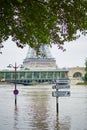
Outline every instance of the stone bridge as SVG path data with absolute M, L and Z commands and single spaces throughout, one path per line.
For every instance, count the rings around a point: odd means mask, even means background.
M 82 79 L 84 76 L 85 72 L 85 68 L 84 67 L 80 67 L 79 66 L 75 67 L 69 68 L 69 72 L 68 75 L 71 81 L 71 84 L 75 84 L 79 82 L 83 82 L 83 79 Z

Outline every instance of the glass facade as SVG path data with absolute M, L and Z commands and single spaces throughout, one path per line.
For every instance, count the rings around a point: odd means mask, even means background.
M 35 80 L 39 81 L 42 80 L 40 81 L 44 80 L 44 81 L 48 80 L 52 81 L 58 79 L 68 79 L 68 71 L 59 71 L 55 70 L 57 71 L 17 71 L 16 73 L 13 71 L 5 71 L 7 72 L 1 71 L 0 74 L 0 80 L 1 82 L 4 78 L 5 81 L 8 81 L 15 80 L 15 73 L 16 75 L 16 80 L 23 80 L 21 81 L 25 80 L 29 80 L 27 81 L 32 80 L 32 81 Z

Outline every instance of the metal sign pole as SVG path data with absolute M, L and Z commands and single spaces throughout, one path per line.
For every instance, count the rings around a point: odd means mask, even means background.
M 58 97 L 56 97 L 56 111 L 58 115 L 59 110 L 58 107 L 59 107 L 58 102 Z
M 17 69 L 16 62 L 14 67 L 15 71 L 15 90 L 17 90 L 16 81 L 16 73 Z M 17 95 L 15 95 L 15 107 L 17 104 Z
M 15 107 L 17 104 L 17 95 L 15 95 Z
M 59 109 L 58 106 L 59 108 L 58 99 L 58 95 L 56 98 L 56 111 L 58 116 Z M 58 89 L 55 90 L 58 91 Z
M 56 97 L 56 108 L 57 116 L 59 111 L 59 107 L 58 98 L 61 97 L 69 97 L 70 95 L 70 91 L 59 91 L 59 89 L 69 89 L 71 87 L 68 85 L 69 81 L 70 80 L 58 80 L 55 86 L 52 86 L 52 89 L 56 89 L 56 91 L 53 91 L 52 94 L 53 97 Z
M 16 89 L 16 73 L 17 69 L 16 62 L 14 67 L 15 71 L 15 91 Z

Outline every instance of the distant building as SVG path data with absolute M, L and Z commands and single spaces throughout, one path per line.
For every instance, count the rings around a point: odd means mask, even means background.
M 55 58 L 52 57 L 50 50 L 48 45 L 42 45 L 40 49 L 40 55 L 38 56 L 36 55 L 36 51 L 33 49 L 29 47 L 26 57 L 23 62 L 23 66 L 24 64 L 25 68 L 29 68 L 31 70 L 39 70 L 37 71 L 44 70 L 48 70 L 48 71 L 52 70 L 56 70 L 61 69 L 56 65 L 56 61 Z M 74 67 L 68 68 L 69 72 L 68 70 L 68 76 L 71 81 L 71 84 L 75 84 L 79 82 L 83 82 L 83 78 L 85 73 L 85 69 L 86 68 L 82 67 L 76 66 L 78 67 Z

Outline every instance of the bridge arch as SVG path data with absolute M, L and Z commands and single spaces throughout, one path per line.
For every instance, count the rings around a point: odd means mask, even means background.
M 83 82 L 83 78 L 85 73 L 85 68 L 84 67 L 80 67 L 79 66 L 75 67 L 69 68 L 69 73 L 68 74 L 70 81 L 71 79 L 71 84 L 75 84 L 74 85 L 80 82 Z
M 82 73 L 80 72 L 76 72 L 73 74 L 73 78 L 81 78 L 82 77 Z
M 85 73 L 85 68 L 83 67 L 71 67 L 73 68 L 69 68 L 69 77 L 72 78 L 79 77 L 83 77 Z

